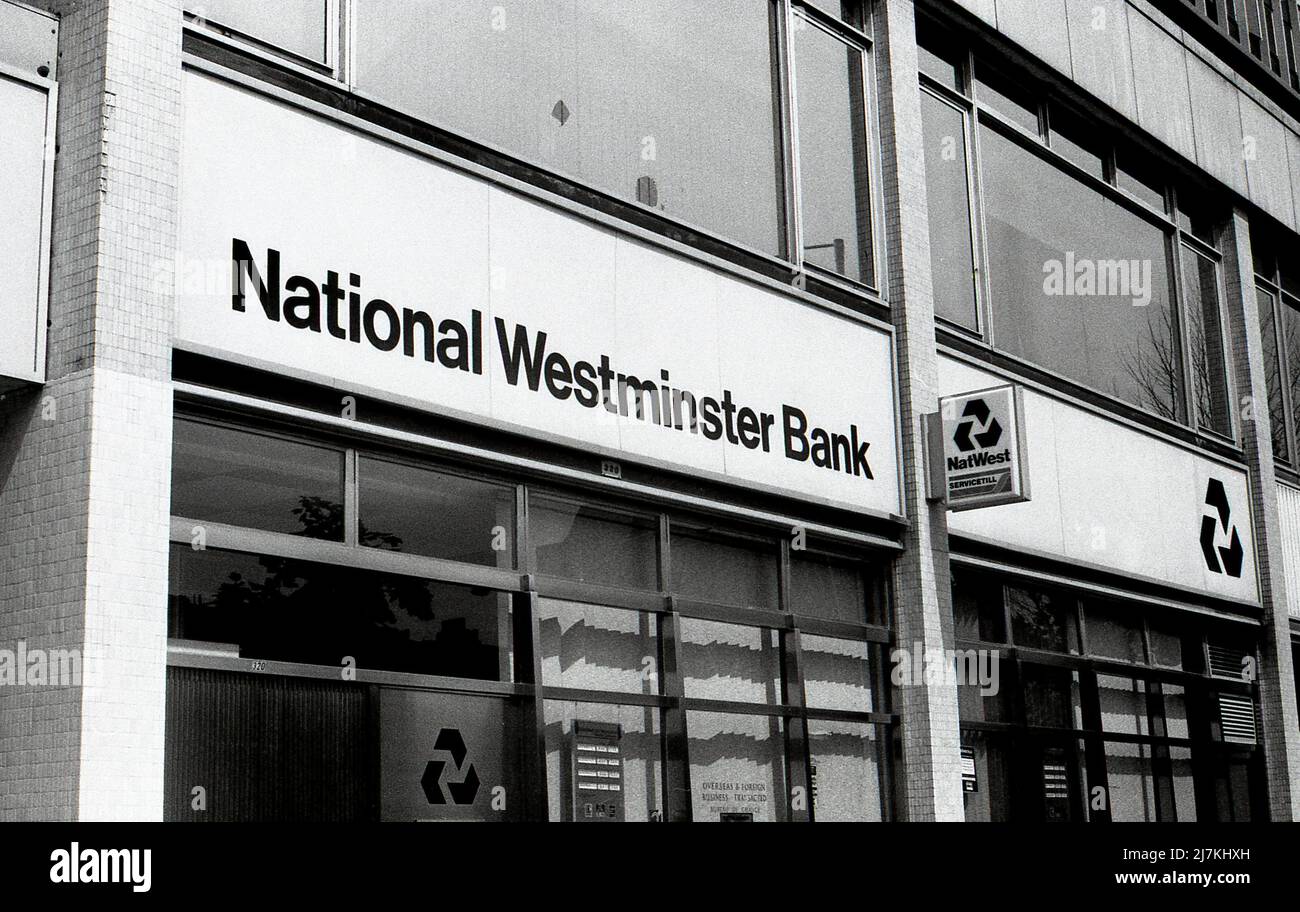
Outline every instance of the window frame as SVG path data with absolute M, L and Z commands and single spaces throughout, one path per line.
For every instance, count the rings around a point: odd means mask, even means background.
M 324 0 L 324 60 L 317 60 L 280 46 L 270 41 L 250 35 L 186 8 L 182 12 L 184 27 L 236 46 L 245 51 L 290 67 L 298 72 L 342 82 L 346 75 L 345 58 L 345 32 L 352 13 L 355 0 Z

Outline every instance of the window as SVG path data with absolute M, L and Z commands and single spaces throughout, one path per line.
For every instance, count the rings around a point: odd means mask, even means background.
M 537 496 L 529 501 L 529 537 L 530 563 L 539 573 L 586 582 L 632 589 L 653 590 L 658 588 L 657 525 L 652 518 L 601 510 L 590 505 Z
M 367 457 L 359 459 L 359 542 L 364 546 L 501 567 L 514 567 L 514 487 Z
M 198 421 L 179 420 L 175 423 L 173 449 L 172 514 L 190 519 L 338 541 L 344 538 L 343 491 L 343 451 L 335 449 Z
M 170 637 L 226 646 L 232 656 L 344 668 L 348 667 L 496 681 L 510 681 L 511 621 L 509 599 L 505 593 L 297 559 L 175 546 L 172 553 Z
M 177 419 L 173 485 L 177 518 L 212 524 L 201 547 L 189 522 L 173 523 L 168 625 L 170 671 L 186 688 L 197 671 L 184 716 L 169 720 L 168 819 L 191 819 L 177 775 L 208 771 L 226 790 L 235 771 L 220 753 L 223 731 L 256 732 L 278 751 L 289 746 L 275 726 L 289 725 L 309 746 L 344 737 L 331 756 L 340 766 L 239 760 L 286 790 L 270 812 L 276 819 L 879 820 L 891 816 L 887 771 L 895 717 L 882 687 L 881 653 L 889 639 L 885 578 L 875 558 L 828 534 L 818 535 L 815 551 L 782 544 L 788 524 L 729 527 L 720 516 L 665 514 L 648 503 L 593 502 L 525 481 L 467 474 L 413 454 L 277 436 L 204 420 Z M 471 740 L 480 798 L 438 805 L 421 789 L 433 734 L 451 727 Z M 231 812 L 236 818 L 260 815 L 261 787 L 245 789 Z M 492 805 L 492 788 L 505 782 L 514 796 L 507 811 Z M 532 767 L 546 772 L 525 791 L 516 778 Z M 544 723 L 544 741 L 522 737 Z M 790 799 L 796 784 L 811 802 Z M 440 787 L 464 785 L 451 776 Z
M 317 63 L 326 63 L 328 50 L 327 30 L 328 26 L 326 0 L 278 0 L 273 4 L 252 0 L 202 0 L 196 3 L 187 3 L 188 11 L 198 22 L 242 35 Z
M 1253 696 L 1239 673 L 1253 646 L 1244 631 L 1199 616 L 1023 582 L 1012 585 L 990 573 L 958 571 L 952 580 L 957 649 L 971 650 L 988 641 L 1004 604 L 1011 616 L 1015 643 L 1011 649 L 998 649 L 997 691 L 986 695 L 970 682 L 958 682 L 966 820 L 1052 821 L 1057 820 L 1226 820 L 1248 814 L 1258 792 L 1249 768 L 1258 758 Z M 1101 807 L 1090 800 L 1099 786 L 1110 801 Z M 1086 654 L 1078 654 L 1078 642 L 1086 643 Z
M 669 0 L 647 0 L 633 4 L 602 0 L 550 4 L 480 0 L 398 0 L 356 4 L 354 41 L 358 90 L 428 121 L 575 178 L 623 200 L 634 201 L 771 254 L 782 254 L 783 188 L 777 140 L 780 114 L 774 90 L 772 11 L 768 3 L 743 0 L 683 4 Z
M 1023 79 L 976 59 L 971 89 L 966 88 L 969 55 L 956 35 L 919 16 L 918 43 L 935 314 L 942 324 L 980 337 L 996 349 L 1154 415 L 1232 438 L 1234 427 L 1219 283 L 1220 255 L 1216 246 L 1219 211 L 1200 188 L 1176 187 L 1156 158 Z
M 924 90 L 920 95 L 924 134 L 931 263 L 936 316 L 971 331 L 979 331 L 979 315 L 976 294 L 976 276 L 970 198 L 970 183 L 965 114 L 959 108 Z
M 1167 232 L 1074 179 L 994 128 L 981 127 L 981 149 L 994 345 L 1004 350 L 1175 422 L 1183 420 L 1183 373 L 1176 308 L 1171 292 Z
M 868 157 L 864 74 L 865 54 L 862 49 L 797 16 L 792 38 L 801 202 L 804 262 L 868 285 L 874 284 L 869 195 L 866 168 Z
M 1255 252 L 1256 298 L 1260 313 L 1260 325 L 1274 458 L 1298 470 L 1297 436 L 1300 432 L 1300 272 L 1275 252 L 1268 240 L 1252 235 L 1252 246 Z

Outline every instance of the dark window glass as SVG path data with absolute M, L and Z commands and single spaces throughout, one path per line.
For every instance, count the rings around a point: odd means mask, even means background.
M 274 3 L 267 3 L 262 0 L 202 0 L 187 4 L 188 9 L 198 20 L 221 26 L 262 42 L 317 62 L 326 62 L 326 0 L 278 0 Z
M 338 541 L 343 540 L 343 451 L 194 421 L 178 420 L 174 427 L 171 513 L 185 518 Z
M 1011 688 L 1003 676 L 1007 671 L 1008 667 L 1003 656 L 997 651 L 987 654 L 987 662 L 981 662 L 977 650 L 963 650 L 959 648 L 956 658 L 958 679 L 959 714 L 962 721 L 1001 722 L 1012 722 Z
M 873 595 L 868 589 L 868 581 L 861 563 L 806 551 L 792 551 L 790 559 L 791 578 L 790 583 L 791 611 L 796 614 L 856 624 L 883 622 L 875 605 Z
M 1300 301 L 1283 292 L 1279 309 L 1280 323 L 1280 332 L 1283 350 L 1282 359 L 1285 366 L 1285 380 L 1289 392 L 1291 407 L 1291 423 L 1292 433 L 1300 433 Z M 1287 442 L 1294 453 L 1295 442 L 1294 438 Z
M 1055 651 L 1074 653 L 1078 651 L 1078 634 L 1074 600 L 1069 597 L 1015 587 L 1008 587 L 1006 591 L 1011 614 L 1013 639 L 1016 645 Z
M 870 658 L 870 646 L 864 642 L 803 634 L 800 638 L 806 705 L 812 708 L 865 712 L 875 711 L 872 689 Z
M 539 574 L 631 589 L 658 590 L 657 523 L 653 518 L 620 514 L 588 506 L 550 498 L 530 497 L 529 504 L 528 546 L 532 556 L 531 565 Z
M 1082 728 L 1078 676 L 1070 670 L 1030 664 L 1024 664 L 1020 671 L 1025 711 L 1025 721 L 1027 725 L 1061 728 Z
M 1167 628 L 1161 621 L 1151 621 L 1149 625 L 1149 634 L 1152 664 L 1162 667 L 1183 669 L 1183 662 L 1182 635 L 1174 629 Z
M 171 637 L 215 644 L 241 657 L 335 666 L 360 668 L 490 680 L 510 680 L 511 617 L 509 596 L 505 593 L 293 559 L 173 546 L 171 566 Z
M 663 793 L 661 722 L 659 708 L 595 703 L 578 703 L 549 700 L 544 702 L 546 765 L 550 821 L 589 821 L 610 820 L 636 822 L 662 820 L 664 804 Z
M 999 114 L 1036 136 L 1040 135 L 1040 127 L 1037 98 L 1012 80 L 981 64 L 976 65 L 976 99 L 993 109 Z
M 1053 106 L 1050 113 L 1050 145 L 1052 149 L 1074 164 L 1098 178 L 1106 179 L 1106 148 L 1097 136 L 1097 127 L 1078 118 L 1057 106 Z
M 936 316 L 973 331 L 980 330 L 976 294 L 965 113 L 927 92 L 921 91 L 921 103 L 925 148 L 926 178 L 934 304 Z
M 1122 149 L 1117 153 L 1116 182 L 1120 189 L 1154 209 L 1164 213 L 1167 209 L 1164 182 L 1151 166 L 1138 154 L 1127 154 Z
M 868 174 L 868 142 L 863 75 L 864 53 L 820 28 L 804 21 L 792 34 L 802 210 L 804 224 L 803 255 L 806 262 L 869 285 L 874 284 Z
M 1143 639 L 1141 615 L 1131 606 L 1116 605 L 1087 602 L 1085 606 L 1085 617 L 1088 651 L 1091 655 L 1133 663 L 1146 663 Z
M 923 73 L 947 87 L 960 91 L 965 90 L 962 76 L 965 51 L 959 46 L 945 33 L 927 19 L 917 16 L 918 69 Z
M 880 784 L 880 746 L 884 743 L 879 726 L 863 723 L 812 719 L 808 721 L 809 773 L 814 786 L 812 790 L 813 820 L 821 822 L 876 822 L 882 820 L 882 794 Z
M 1215 221 L 1212 210 L 1204 200 L 1202 192 L 1183 188 L 1179 188 L 1177 199 L 1177 222 L 1181 228 L 1211 246 L 1216 245 L 1215 230 Z
M 702 601 L 772 610 L 779 610 L 777 554 L 774 549 L 769 550 L 701 538 L 675 531 L 672 539 L 671 562 L 674 588 L 679 596 Z
M 978 730 L 962 730 L 961 735 L 963 758 L 963 793 L 966 822 L 1006 822 L 1010 820 L 1011 792 L 1011 762 L 1010 739 L 1003 735 Z
M 541 599 L 539 609 L 539 624 L 543 654 L 542 663 L 543 683 L 547 686 L 651 694 L 658 691 L 658 634 L 655 616 L 640 612 L 552 600 Z
M 716 622 L 692 618 L 682 618 L 679 651 L 686 697 L 752 703 L 782 703 L 779 636 L 775 630 Z
M 1003 585 L 996 580 L 981 576 L 955 572 L 953 584 L 953 605 L 957 640 L 1007 643 L 1003 605 Z
M 1285 403 L 1285 372 L 1280 359 L 1278 336 L 1276 301 L 1273 295 L 1257 286 L 1257 300 L 1260 313 L 1262 345 L 1271 429 L 1272 445 L 1275 458 L 1289 462 L 1292 457 L 1287 426 L 1287 413 Z
M 1167 237 L 1162 230 L 1072 178 L 1028 150 L 987 127 L 982 130 L 984 189 L 995 346 L 1170 420 L 1182 420 L 1184 396 L 1179 331 L 1171 301 Z
M 688 711 L 687 716 L 688 748 L 692 797 L 692 820 L 700 822 L 774 822 L 788 819 L 783 720 L 779 717 Z
M 355 54 L 357 88 L 418 117 L 574 177 L 624 200 L 635 201 L 772 254 L 782 252 L 782 219 L 769 3 L 741 0 L 683 4 L 675 0 L 574 0 L 562 4 L 497 0 L 392 0 L 356 4 Z
M 1226 437 L 1231 434 L 1231 398 L 1228 387 L 1226 359 L 1219 301 L 1218 266 L 1214 261 L 1185 246 L 1182 251 L 1186 296 L 1191 367 L 1199 424 Z
M 512 486 L 365 457 L 359 460 L 359 542 L 365 546 L 501 567 L 514 567 L 514 490 Z

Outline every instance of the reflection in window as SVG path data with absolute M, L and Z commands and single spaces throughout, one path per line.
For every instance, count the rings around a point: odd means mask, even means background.
M 1112 821 L 1118 822 L 1144 822 L 1156 820 L 1154 785 L 1152 771 L 1151 749 L 1147 744 L 1119 742 L 1105 742 L 1106 769 Z
M 528 544 L 531 555 L 531 565 L 540 574 L 591 583 L 652 591 L 658 588 L 657 525 L 653 519 L 614 513 L 587 506 L 549 498 L 531 497 L 528 508 L 529 526 Z
M 713 538 L 704 538 L 674 530 L 672 541 L 672 566 L 673 586 L 680 596 L 707 602 L 757 608 L 774 611 L 779 609 L 778 580 L 778 561 L 775 549 L 732 544 Z
M 771 3 L 742 0 L 682 4 L 676 0 L 572 0 L 562 4 L 496 0 L 394 0 L 356 4 L 355 54 L 357 88 L 415 116 L 574 177 L 624 200 L 633 200 L 772 254 L 782 253 L 781 186 L 776 142 L 778 117 L 771 61 Z
M 488 590 L 288 558 L 252 555 L 176 545 L 172 548 L 169 637 L 223 645 L 241 657 L 344 667 L 350 658 L 356 668 L 501 681 L 511 680 L 511 614 L 508 594 Z
M 659 708 L 595 703 L 578 703 L 549 700 L 544 702 L 546 767 L 548 781 L 549 817 L 550 821 L 579 821 L 610 820 L 634 822 L 661 820 L 664 810 L 660 712 Z
M 1050 147 L 1066 159 L 1099 179 L 1106 180 L 1106 159 L 1108 154 L 1102 144 L 1095 139 L 1096 128 L 1081 119 L 1067 112 L 1054 104 L 1051 111 Z
M 1139 679 L 1110 675 L 1098 675 L 1097 679 L 1101 716 L 1101 727 L 1103 731 L 1120 734 L 1149 735 L 1146 683 Z
M 201 21 L 221 26 L 275 47 L 323 64 L 326 59 L 326 0 L 278 0 L 274 3 L 267 3 L 262 0 L 195 0 L 186 4 L 188 11 Z
M 192 519 L 338 541 L 343 540 L 343 451 L 194 421 L 177 420 L 174 425 L 171 514 Z
M 975 292 L 975 275 L 968 173 L 968 153 L 965 128 L 966 116 L 962 111 L 924 90 L 920 95 L 924 137 L 934 303 L 936 315 L 972 331 L 980 330 Z
M 809 263 L 868 285 L 874 284 L 867 163 L 868 149 L 864 86 L 864 52 L 804 20 L 796 19 L 793 42 L 800 181 L 804 227 L 803 257 Z
M 961 641 L 982 641 L 998 643 L 1007 643 L 1003 599 L 1003 585 L 995 579 L 967 573 L 959 570 L 953 573 L 953 604 L 956 640 Z
M 1080 693 L 1077 674 L 1066 669 L 1026 664 L 1021 668 L 1021 681 L 1024 703 L 1026 725 L 1059 728 L 1082 728 Z
M 1228 437 L 1232 430 L 1223 329 L 1221 325 L 1218 284 L 1218 267 L 1214 261 L 1184 245 L 1182 252 L 1185 285 L 1191 372 L 1198 420 L 1201 426 Z
M 882 819 L 879 755 L 882 729 L 873 724 L 819 720 L 808 721 L 809 754 L 813 820 L 820 822 L 876 822 Z
M 800 639 L 802 649 L 805 701 L 810 708 L 866 712 L 875 711 L 872 695 L 870 656 L 870 646 L 863 642 L 803 634 Z
M 1300 300 L 1284 292 L 1281 296 L 1278 319 L 1281 338 L 1282 354 L 1286 368 L 1285 381 L 1290 399 L 1292 434 L 1300 433 Z M 1294 450 L 1296 441 L 1293 436 L 1288 442 Z
M 1182 420 L 1184 400 L 1180 334 L 1171 300 L 1166 232 L 1076 180 L 991 128 L 981 128 L 983 182 L 995 343 L 996 347 L 1171 420 Z
M 1008 587 L 1006 591 L 1011 613 L 1014 643 L 1018 645 L 1060 652 L 1078 652 L 1078 634 L 1074 600 L 1067 597 L 1015 587 Z
M 1085 607 L 1085 619 L 1089 654 L 1125 662 L 1142 663 L 1146 662 L 1141 618 L 1132 607 L 1100 603 L 1089 601 Z
M 653 615 L 627 610 L 542 599 L 539 608 L 543 683 L 548 686 L 650 694 L 657 692 L 658 670 L 657 623 Z
M 692 618 L 681 618 L 680 658 L 686 697 L 692 698 L 775 704 L 782 702 L 779 635 L 775 630 L 716 622 Z
M 709 822 L 773 822 L 788 820 L 783 724 L 781 717 L 689 711 L 687 716 L 693 820 Z
M 1261 321 L 1261 334 L 1271 428 L 1272 445 L 1275 458 L 1290 462 L 1291 457 L 1284 389 L 1285 382 L 1278 342 L 1278 315 L 1276 311 L 1276 301 L 1273 295 L 1257 286 L 1257 300 Z
M 366 457 L 359 461 L 359 486 L 360 544 L 372 547 L 500 567 L 514 566 L 514 487 Z

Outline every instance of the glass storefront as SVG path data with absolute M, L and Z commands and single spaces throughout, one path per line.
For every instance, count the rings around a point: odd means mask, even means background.
M 168 819 L 698 821 L 885 820 L 892 816 L 887 782 L 893 717 L 882 685 L 889 618 L 882 562 L 869 552 L 827 539 L 790 540 L 787 528 L 725 523 L 634 503 L 599 502 L 573 492 L 295 434 L 187 417 L 177 419 L 174 468 L 167 757 Z
M 958 567 L 953 574 L 954 616 L 958 650 L 981 650 L 998 658 L 997 687 L 960 686 L 960 706 L 964 796 L 967 821 L 1176 821 L 1260 819 L 1263 788 L 1262 755 L 1255 727 L 1256 684 L 1248 672 L 1255 653 L 1246 625 L 1176 610 L 1104 599 L 1059 587 Z

